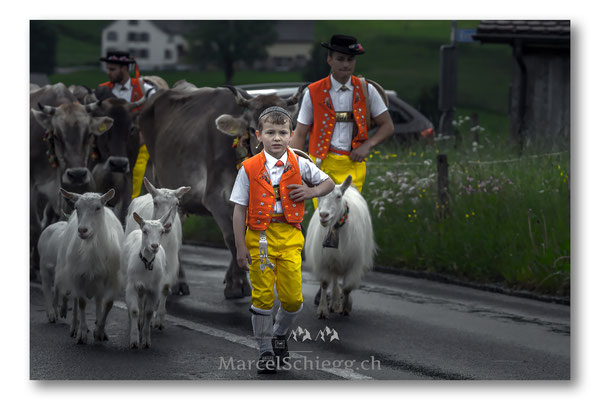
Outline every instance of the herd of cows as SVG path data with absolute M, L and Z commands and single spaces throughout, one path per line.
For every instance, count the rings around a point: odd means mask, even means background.
M 130 348 L 150 347 L 150 322 L 162 329 L 166 299 L 169 294 L 189 294 L 189 289 L 179 257 L 181 245 L 181 216 L 188 214 L 211 215 L 219 226 L 232 257 L 224 278 L 226 298 L 240 298 L 252 295 L 247 273 L 238 267 L 232 221 L 234 205 L 229 200 L 237 174 L 237 166 L 243 158 L 259 153 L 260 147 L 255 133 L 260 113 L 270 106 L 281 106 L 295 115 L 304 86 L 287 98 L 272 94 L 249 95 L 246 91 L 232 87 L 199 88 L 185 81 L 180 81 L 134 103 L 117 98 L 103 86 L 94 91 L 82 86 L 66 87 L 63 83 L 31 88 L 30 147 L 30 260 L 32 280 L 40 277 L 49 322 L 55 322 L 57 317 L 66 318 L 68 299 L 74 299 L 70 334 L 80 343 L 87 343 L 86 303 L 94 297 L 96 304 L 95 341 L 108 340 L 103 328 L 114 300 L 124 291 L 130 319 Z M 313 213 L 306 235 L 306 256 L 322 288 L 316 298 L 318 318 L 327 318 L 331 310 L 348 316 L 352 308 L 351 291 L 357 287 L 364 274 L 372 268 L 376 247 L 367 203 L 357 190 L 351 186 L 352 178 L 348 176 L 345 182 L 319 200 L 319 212 Z M 132 173 L 142 139 L 151 157 L 143 182 L 148 194 L 132 199 Z M 339 246 L 324 246 L 332 230 L 339 236 Z M 332 292 L 330 307 L 326 295 L 329 287 Z
M 140 145 L 140 131 L 148 150 L 151 162 L 145 176 L 156 188 L 174 188 L 190 186 L 191 190 L 179 201 L 179 212 L 183 214 L 212 215 L 222 232 L 225 242 L 232 254 L 232 261 L 226 273 L 224 294 L 226 298 L 238 298 L 251 295 L 251 291 L 246 273 L 236 266 L 235 247 L 232 222 L 233 206 L 228 200 L 237 174 L 236 165 L 239 161 L 240 147 L 252 156 L 260 151 L 255 135 L 249 134 L 255 130 L 260 112 L 270 106 L 281 106 L 294 113 L 304 87 L 299 88 L 296 94 L 288 98 L 282 98 L 274 94 L 253 97 L 243 90 L 232 87 L 200 88 L 186 81 L 179 81 L 171 88 L 162 88 L 148 99 L 144 97 L 136 103 L 129 103 L 114 96 L 103 88 L 92 91 L 82 86 L 73 85 L 68 88 L 62 83 L 40 87 L 31 84 L 30 101 L 30 256 L 32 280 L 39 275 L 38 239 L 44 228 L 66 217 L 71 211 L 72 205 L 60 193 L 60 189 L 79 194 L 90 192 L 105 193 L 114 188 L 114 195 L 107 203 L 124 226 L 131 198 L 132 172 Z M 172 291 L 186 293 L 185 272 L 180 268 L 178 287 Z M 240 142 L 237 149 L 232 147 L 233 141 Z

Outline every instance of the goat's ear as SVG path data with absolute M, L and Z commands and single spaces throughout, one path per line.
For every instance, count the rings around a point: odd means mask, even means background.
M 113 198 L 115 194 L 115 190 L 111 188 L 109 191 L 102 195 L 100 201 L 101 199 L 102 204 L 104 205 Z
M 160 221 L 164 228 L 164 229 L 168 230 L 171 228 L 172 222 L 174 218 L 177 211 L 177 206 L 173 206 L 165 215 L 160 218 Z
M 62 188 L 60 188 L 60 192 L 63 197 L 73 202 L 74 203 L 78 201 L 81 196 L 80 194 L 74 193 L 69 192 Z
M 152 197 L 155 197 L 157 193 L 157 191 L 156 189 L 149 180 L 145 177 L 143 179 L 144 185 L 149 193 L 150 193 Z
M 175 192 L 175 194 L 177 198 L 181 198 L 183 195 L 191 190 L 191 187 L 189 186 L 185 186 L 178 188 Z
M 342 194 L 345 193 L 345 192 L 352 183 L 352 177 L 353 176 L 349 175 L 347 177 L 341 185 L 340 188 L 342 192 Z
M 136 222 L 137 222 L 141 229 L 142 228 L 144 227 L 145 221 L 135 212 L 133 212 L 133 217 Z

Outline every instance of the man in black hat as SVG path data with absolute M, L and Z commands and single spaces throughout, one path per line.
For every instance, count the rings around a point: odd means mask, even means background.
M 135 102 L 141 99 L 146 93 L 148 98 L 154 93 L 155 87 L 147 83 L 139 80 L 139 69 L 133 57 L 130 57 L 129 52 L 119 51 L 108 51 L 106 57 L 100 58 L 100 61 L 106 62 L 106 69 L 109 81 L 98 85 L 109 87 L 114 95 L 129 102 Z M 149 156 L 148 151 L 144 143 L 143 138 L 140 131 L 140 147 L 132 175 L 133 186 L 132 191 L 132 198 L 137 197 L 141 192 L 142 183 Z M 136 74 L 135 78 L 130 78 L 129 69 L 130 64 L 135 64 L 135 68 Z M 138 106 L 134 111 L 140 108 Z
M 106 57 L 99 58 L 106 63 L 106 70 L 109 81 L 101 84 L 98 86 L 108 86 L 116 97 L 122 98 L 129 102 L 134 102 L 142 98 L 147 91 L 152 91 L 154 87 L 144 82 L 140 82 L 139 77 L 139 69 L 134 59 L 130 56 L 128 52 L 120 51 L 108 51 Z M 129 74 L 129 64 L 135 64 L 136 74 L 135 78 L 131 78 Z
M 308 86 L 309 92 L 303 98 L 291 147 L 303 150 L 307 133 L 309 133 L 309 154 L 319 167 L 331 177 L 336 184 L 341 184 L 349 173 L 353 178 L 353 184 L 361 191 L 366 175 L 365 159 L 371 149 L 393 134 L 393 123 L 382 98 L 374 86 L 353 75 L 356 63 L 356 56 L 364 54 L 365 50 L 355 37 L 344 35 L 332 35 L 330 42 L 320 44 L 329 50 L 327 61 L 331 68 L 331 75 Z M 371 118 L 377 127 L 376 132 L 369 138 L 367 132 Z

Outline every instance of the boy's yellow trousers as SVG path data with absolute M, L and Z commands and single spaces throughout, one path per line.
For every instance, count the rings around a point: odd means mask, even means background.
M 304 237 L 301 231 L 290 224 L 271 222 L 266 231 L 268 246 L 268 258 L 275 266 L 273 270 L 268 267 L 260 270 L 259 244 L 260 232 L 247 228 L 245 242 L 252 258 L 252 265 L 248 268 L 252 287 L 252 305 L 262 310 L 270 310 L 274 307 L 275 294 L 273 288 L 275 284 L 277 293 L 283 309 L 288 312 L 294 312 L 300 309 L 303 302 L 301 287 L 302 278 L 301 273 L 301 252 L 304 245 Z

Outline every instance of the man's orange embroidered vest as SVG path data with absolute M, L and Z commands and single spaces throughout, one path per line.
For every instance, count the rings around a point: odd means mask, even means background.
M 320 159 L 324 159 L 329 150 L 332 135 L 336 122 L 336 116 L 332 101 L 329 92 L 332 84 L 329 76 L 308 86 L 313 108 L 314 119 L 309 139 L 309 154 Z M 351 80 L 353 92 L 352 109 L 355 126 L 355 134 L 352 141 L 352 149 L 359 147 L 368 137 L 366 122 L 366 112 L 367 108 L 366 97 L 363 93 L 359 78 L 352 76 Z M 336 110 L 341 112 L 350 110 Z
M 132 90 L 131 98 L 129 102 L 131 103 L 135 102 L 143 97 L 143 92 L 141 86 L 139 82 L 139 79 L 135 78 L 130 78 L 131 82 Z M 114 86 L 113 82 L 108 81 L 99 85 L 100 86 L 107 86 L 112 90 Z M 136 111 L 142 108 L 140 107 L 137 107 L 131 111 Z
M 246 225 L 253 230 L 263 231 L 267 229 L 272 220 L 276 201 L 275 191 L 270 180 L 270 177 L 265 165 L 266 159 L 264 151 L 243 162 L 242 164 L 249 179 L 249 203 L 247 208 Z M 290 199 L 288 185 L 293 184 L 303 185 L 300 172 L 299 164 L 295 154 L 288 148 L 288 156 L 284 171 L 279 184 L 282 208 L 284 217 L 286 222 L 297 227 L 302 222 L 304 214 L 304 202 L 294 202 Z

